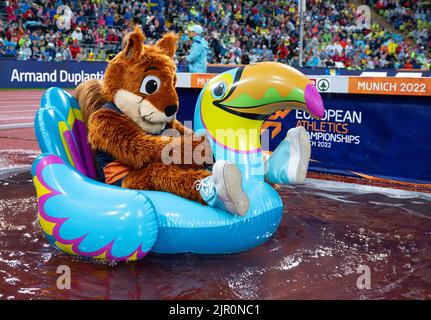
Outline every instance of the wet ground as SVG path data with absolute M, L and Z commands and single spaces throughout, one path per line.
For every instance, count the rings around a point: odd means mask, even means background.
M 82 261 L 62 253 L 47 244 L 36 221 L 36 207 L 33 187 L 28 172 L 0 181 L 0 299 L 44 299 L 48 298 L 71 299 L 299 299 L 431 299 L 431 194 L 426 194 L 310 179 L 305 185 L 279 189 L 285 204 L 285 212 L 282 222 L 275 236 L 262 246 L 241 254 L 212 256 L 198 255 L 151 255 L 136 263 L 122 263 L 112 266 Z M 57 276 L 56 271 L 59 265 L 69 265 L 72 281 L 70 290 L 60 290 L 56 288 Z M 369 267 L 371 289 L 357 289 L 358 279 Z M 359 265 L 364 266 L 357 272 Z

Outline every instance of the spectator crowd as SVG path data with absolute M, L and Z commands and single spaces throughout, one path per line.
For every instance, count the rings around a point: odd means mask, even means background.
M 232 2 L 228 0 L 190 1 L 185 0 L 143 1 L 73 0 L 69 1 L 55 0 L 10 0 L 0 2 L 0 50 L 0 58 L 47 61 L 82 60 L 108 60 L 121 49 L 121 41 L 127 32 L 136 24 L 140 24 L 149 42 L 156 40 L 167 30 L 173 30 L 180 35 L 177 62 L 182 63 L 191 46 L 191 40 L 187 31 L 196 23 L 204 28 L 203 37 L 209 42 L 208 63 L 245 64 L 261 61 L 275 60 L 297 67 L 299 63 L 299 18 L 296 0 L 285 1 L 269 0 Z M 376 22 L 366 29 L 358 24 L 355 5 L 348 1 L 308 0 L 304 18 L 304 34 L 303 65 L 310 67 L 329 67 L 355 69 L 394 68 L 416 68 L 429 69 L 431 64 L 430 41 L 431 15 L 429 1 L 412 0 L 402 1 L 364 1 L 391 25 L 392 32 Z

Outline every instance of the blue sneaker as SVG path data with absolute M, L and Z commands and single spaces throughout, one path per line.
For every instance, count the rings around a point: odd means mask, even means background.
M 245 215 L 249 208 L 249 199 L 242 187 L 242 177 L 241 172 L 235 164 L 221 159 L 214 164 L 211 176 L 196 182 L 195 186 L 206 203 L 211 206 L 216 207 L 234 214 L 242 216 Z
M 311 152 L 311 147 L 308 135 L 305 129 L 300 126 L 289 130 L 284 140 L 283 140 L 265 163 L 266 168 L 266 178 L 269 182 L 277 184 L 299 184 L 304 182 L 307 173 Z

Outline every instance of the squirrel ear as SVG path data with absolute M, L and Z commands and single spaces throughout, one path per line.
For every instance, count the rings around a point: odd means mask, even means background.
M 126 60 L 135 60 L 139 59 L 140 56 L 144 45 L 145 37 L 140 28 L 137 24 L 134 31 L 127 34 L 125 37 L 122 45 L 123 49 L 122 51 L 123 55 Z
M 178 36 L 174 33 L 170 32 L 166 34 L 156 43 L 156 46 L 160 48 L 167 55 L 171 58 L 173 58 L 176 51 L 177 47 Z

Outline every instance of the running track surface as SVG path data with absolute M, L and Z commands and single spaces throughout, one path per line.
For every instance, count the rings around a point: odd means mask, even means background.
M 35 112 L 38 108 L 41 96 L 44 90 L 0 90 L 0 170 L 7 169 L 13 169 L 30 165 L 40 152 L 35 136 L 33 128 L 22 128 L 4 129 L 5 126 L 12 125 L 24 125 L 33 124 Z

